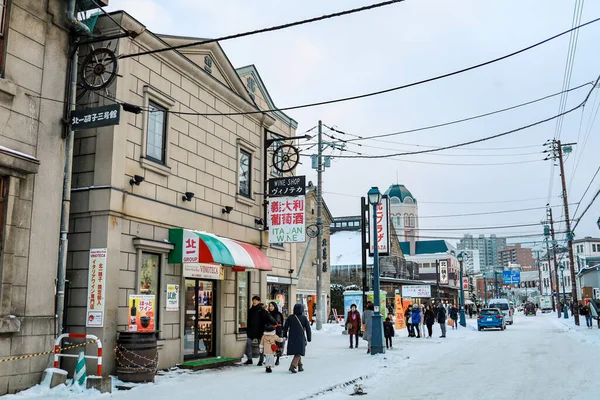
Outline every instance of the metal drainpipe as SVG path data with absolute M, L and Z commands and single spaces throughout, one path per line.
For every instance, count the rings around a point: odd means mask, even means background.
M 76 39 L 73 43 L 74 49 L 71 52 L 69 86 L 67 96 L 67 108 L 68 112 L 65 116 L 66 141 L 63 186 L 60 228 L 60 241 L 57 274 L 57 281 L 56 302 L 57 336 L 63 333 L 64 328 L 66 272 L 68 245 L 68 229 L 70 208 L 71 192 L 72 158 L 74 139 L 74 131 L 70 128 L 69 119 L 69 112 L 75 110 L 77 76 L 78 72 L 78 47 Z M 85 34 L 90 35 L 90 29 L 75 18 L 75 8 L 76 0 L 68 0 L 67 10 L 66 18 L 76 31 Z

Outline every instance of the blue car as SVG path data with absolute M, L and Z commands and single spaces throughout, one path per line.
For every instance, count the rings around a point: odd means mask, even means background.
M 481 331 L 487 328 L 498 328 L 503 331 L 506 327 L 506 324 L 502 313 L 500 309 L 496 308 L 486 308 L 481 310 L 477 320 L 478 326 L 478 330 Z

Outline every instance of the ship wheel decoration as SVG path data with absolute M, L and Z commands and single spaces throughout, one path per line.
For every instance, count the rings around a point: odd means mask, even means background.
M 104 47 L 103 48 L 93 49 L 85 58 L 81 67 L 81 78 L 80 83 L 83 88 L 90 91 L 97 91 L 108 87 L 114 80 L 117 77 L 118 65 L 117 57 L 113 51 Z
M 291 172 L 298 164 L 300 159 L 300 155 L 298 149 L 291 145 L 285 144 L 280 146 L 274 151 L 273 156 L 273 165 L 276 170 L 283 173 Z

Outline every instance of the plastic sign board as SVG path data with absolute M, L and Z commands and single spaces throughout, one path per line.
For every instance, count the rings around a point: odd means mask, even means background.
M 133 332 L 155 332 L 155 295 L 129 295 L 129 318 L 128 331 Z
M 101 249 L 91 249 L 89 255 L 88 290 L 86 327 L 104 327 L 104 309 L 106 293 L 106 271 L 107 251 L 106 247 Z
M 105 106 L 89 108 L 72 111 L 70 115 L 70 124 L 72 130 L 82 130 L 117 125 L 120 123 L 120 118 L 121 104 L 113 104 Z
M 402 297 L 419 298 L 431 298 L 431 285 L 403 285 L 402 288 Z
M 305 196 L 306 192 L 306 176 L 290 176 L 292 177 L 274 178 L 268 180 L 268 196 L 272 197 L 295 196 Z
M 504 284 L 520 284 L 521 282 L 521 271 L 515 270 L 510 270 L 508 271 L 503 271 L 502 275 L 502 279 Z
M 179 285 L 169 284 L 167 286 L 166 307 L 166 311 L 179 311 Z
M 175 247 L 169 254 L 168 259 L 168 264 L 195 263 L 199 263 L 200 253 L 200 238 L 193 231 L 180 228 L 173 228 L 169 230 L 169 242 L 173 243 Z
M 389 198 L 384 195 L 380 203 L 377 207 L 376 214 L 376 221 L 373 221 L 373 217 L 372 206 L 369 206 L 369 218 L 370 222 L 369 227 L 369 240 L 370 246 L 369 251 L 371 256 L 374 254 L 373 231 L 377 231 L 378 256 L 386 256 L 390 254 L 391 243 L 389 209 Z
M 449 279 L 448 276 L 448 265 L 446 260 L 440 260 L 439 263 L 439 280 L 440 284 L 448 284 Z
M 214 264 L 190 263 L 183 263 L 183 273 L 184 277 L 188 278 L 203 279 L 220 280 L 224 280 L 224 269 L 222 266 Z
M 462 284 L 463 290 L 469 290 L 469 279 L 467 278 L 463 278 Z
M 305 196 L 300 196 L 296 197 L 280 197 L 269 200 L 268 209 L 269 243 L 286 243 L 305 242 L 306 238 L 305 215 Z
M 398 330 L 405 329 L 406 327 L 406 321 L 404 317 L 404 309 L 403 305 L 402 298 L 399 294 L 395 294 L 395 309 L 396 313 L 395 324 L 395 329 Z

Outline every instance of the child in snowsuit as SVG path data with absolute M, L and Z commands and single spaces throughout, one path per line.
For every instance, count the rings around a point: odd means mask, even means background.
M 392 339 L 395 335 L 393 323 L 391 321 L 390 317 L 387 317 L 384 323 L 383 322 L 384 334 L 386 341 L 386 349 L 393 348 L 392 343 Z
M 260 342 L 259 348 L 260 352 L 265 355 L 265 361 L 266 373 L 271 373 L 275 363 L 275 355 L 278 349 L 278 343 L 285 340 L 275 334 L 275 326 L 270 325 L 265 328 L 265 331 Z

